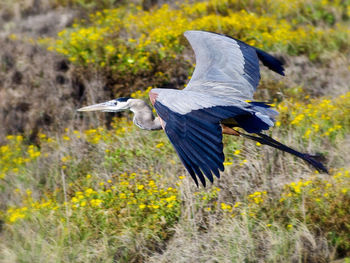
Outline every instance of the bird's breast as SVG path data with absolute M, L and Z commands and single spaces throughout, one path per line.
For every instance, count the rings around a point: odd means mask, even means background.
M 154 92 L 150 91 L 149 94 L 150 100 L 153 106 L 154 106 L 156 100 L 158 96 L 158 94 Z
M 166 124 L 164 120 L 158 116 L 157 118 L 159 118 L 159 123 L 160 121 L 161 126 L 163 129 L 164 131 L 165 129 L 165 124 Z

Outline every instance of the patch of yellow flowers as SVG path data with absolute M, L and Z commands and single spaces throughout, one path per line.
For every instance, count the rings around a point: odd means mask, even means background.
M 48 48 L 65 55 L 73 62 L 83 66 L 90 66 L 107 71 L 132 74 L 151 70 L 154 66 L 154 61 L 166 59 L 175 59 L 182 51 L 186 44 L 182 36 L 185 31 L 194 29 L 212 31 L 228 34 L 255 46 L 269 50 L 279 50 L 293 54 L 307 53 L 311 58 L 315 58 L 325 50 L 336 50 L 350 39 L 350 32 L 348 28 L 338 23 L 332 27 L 317 29 L 307 23 L 320 13 L 324 12 L 325 19 L 333 15 L 326 10 L 334 10 L 338 13 L 343 13 L 344 8 L 341 3 L 333 3 L 322 1 L 303 1 L 299 0 L 289 1 L 253 1 L 250 8 L 244 1 L 212 0 L 189 4 L 190 3 L 180 4 L 175 8 L 165 4 L 150 11 L 144 11 L 138 6 L 133 5 L 100 11 L 90 17 L 90 24 L 86 26 L 86 22 L 74 24 L 73 28 L 64 30 L 58 34 L 58 39 Z M 297 20 L 299 13 L 303 14 L 302 19 Z M 334 40 L 330 45 L 326 38 Z M 316 10 L 315 14 L 311 13 L 307 10 Z
M 350 125 L 350 91 L 334 99 L 324 98 L 309 99 L 304 102 L 298 101 L 292 98 L 288 99 L 277 105 L 277 109 L 280 113 L 278 122 L 276 124 L 280 126 L 288 125 L 292 126 L 294 130 L 297 130 L 302 133 L 303 138 L 307 139 L 325 137 L 333 139 L 337 136 L 343 136 L 349 131 Z
M 1 146 L 0 147 L 0 180 L 6 177 L 6 175 L 12 173 L 17 174 L 20 170 L 20 169 L 24 168 L 26 164 L 31 162 L 37 159 L 41 154 L 40 150 L 36 146 L 32 145 L 25 145 L 23 142 L 23 136 L 19 135 L 15 136 L 16 135 L 8 135 L 6 138 L 6 144 Z
M 71 194 L 65 198 L 62 197 L 63 192 L 60 188 L 54 193 L 47 193 L 45 198 L 36 201 L 32 196 L 29 190 L 23 193 L 18 190 L 14 193 L 21 196 L 22 205 L 8 207 L 4 214 L 5 222 L 12 224 L 22 220 L 30 220 L 30 218 L 44 218 L 48 216 L 52 217 L 61 222 L 66 222 L 67 220 L 71 223 L 81 224 L 80 217 L 85 216 L 102 220 L 100 224 L 109 222 L 113 222 L 117 226 L 121 228 L 116 231 L 122 231 L 123 225 L 128 225 L 132 224 L 137 226 L 141 229 L 146 228 L 152 229 L 156 232 L 161 230 L 164 224 L 171 225 L 177 220 L 180 215 L 180 206 L 179 193 L 177 188 L 163 186 L 156 182 L 161 175 L 153 175 L 144 170 L 141 174 L 131 173 L 124 173 L 116 175 L 114 179 L 101 182 L 97 185 L 89 174 L 83 180 L 79 181 L 79 185 L 82 185 L 81 189 L 74 191 L 74 186 L 67 188 L 67 192 Z
M 284 202 L 289 199 L 298 198 L 303 195 L 309 196 L 307 197 L 316 202 L 326 201 L 326 200 L 339 194 L 343 195 L 347 195 L 350 190 L 350 174 L 349 170 L 341 169 L 335 172 L 331 178 L 327 179 L 320 179 L 315 176 L 310 179 L 306 180 L 302 180 L 285 185 L 284 191 L 279 201 Z
M 325 234 L 331 233 L 338 230 L 337 234 L 341 237 L 339 243 L 342 246 L 350 246 L 350 239 L 348 235 L 350 228 L 350 221 L 348 217 L 350 201 L 350 171 L 345 169 L 333 170 L 331 176 L 324 178 L 314 175 L 307 179 L 289 183 L 285 185 L 279 194 L 269 194 L 265 191 L 258 191 L 248 195 L 244 201 L 237 201 L 233 204 L 221 202 L 220 209 L 224 214 L 231 217 L 242 216 L 247 216 L 252 219 L 265 220 L 268 222 L 280 223 L 285 225 L 287 229 L 292 229 L 296 219 L 307 223 L 318 229 L 322 229 Z M 216 211 L 208 206 L 208 211 Z M 272 227 L 272 224 L 267 224 L 266 227 Z
M 350 239 L 349 235 L 350 227 L 350 221 L 348 216 L 350 204 L 350 171 L 345 169 L 340 169 L 332 172 L 331 176 L 324 178 L 314 176 L 308 179 L 290 183 L 286 185 L 279 201 L 275 203 L 273 209 L 270 208 L 271 213 L 275 213 L 278 220 L 288 223 L 289 220 L 299 220 L 308 224 L 311 229 L 322 230 L 323 234 L 328 237 L 331 242 L 336 242 L 337 246 L 342 249 L 347 249 L 350 245 Z
M 267 192 L 265 191 L 261 191 L 263 192 L 256 192 L 252 194 L 248 195 L 248 201 L 255 204 L 259 204 L 263 203 L 263 202 L 267 195 Z
M 114 139 L 118 137 L 123 137 L 135 128 L 132 122 L 124 117 L 120 117 L 122 118 L 117 118 L 111 123 L 112 129 L 107 129 L 104 127 L 99 126 L 99 127 L 88 129 L 81 131 L 76 130 L 70 131 L 67 128 L 65 133 L 62 137 L 63 141 L 69 142 L 70 144 L 72 140 L 84 140 L 92 144 L 97 144 L 101 142 L 109 142 Z

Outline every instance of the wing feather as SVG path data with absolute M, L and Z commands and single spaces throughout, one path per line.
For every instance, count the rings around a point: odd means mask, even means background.
M 156 100 L 154 106 L 158 114 L 166 123 L 164 129 L 170 141 L 174 147 L 185 167 L 195 181 L 198 177 L 202 184 L 205 185 L 205 176 L 213 183 L 213 175 L 220 177 L 219 170 L 223 171 L 224 167 L 223 163 L 225 158 L 223 151 L 222 134 L 220 123 L 221 120 L 237 114 L 237 112 L 233 106 L 231 110 L 218 107 L 205 108 L 192 111 L 185 114 L 180 114 L 173 111 L 162 103 Z
M 172 138 L 168 136 L 170 141 L 173 145 L 180 159 L 184 165 L 187 171 L 188 171 L 192 178 L 195 182 L 198 187 L 198 182 L 197 177 L 194 171 L 193 170 L 194 165 L 186 154 L 181 148 L 180 146 L 173 142 L 173 138 Z
M 212 174 L 209 171 L 212 171 L 219 178 L 219 174 L 218 170 L 222 165 L 222 170 L 223 168 L 222 164 L 223 160 L 219 160 L 215 157 L 215 153 L 212 152 L 207 148 L 200 145 L 196 142 L 193 142 L 192 139 L 190 143 L 193 147 L 192 151 L 196 153 L 200 158 L 199 158 L 203 167 L 207 167 L 208 168 L 208 172 L 206 173 L 205 173 L 211 182 L 213 182 Z
M 188 142 L 187 144 L 183 143 L 182 146 L 183 149 L 186 150 L 186 151 L 191 159 L 202 171 L 211 182 L 213 182 L 213 178 L 209 168 L 208 168 L 205 158 L 204 160 L 205 153 L 201 153 L 197 147 L 196 149 L 196 144 L 195 144 L 190 140 L 186 141 Z
M 259 59 L 270 69 L 284 76 L 283 63 L 269 54 L 259 49 L 257 49 L 239 40 L 223 35 L 215 33 L 203 31 L 186 31 L 184 34 L 190 43 L 195 53 L 196 59 L 196 66 L 191 79 L 185 90 L 200 91 L 217 96 L 224 96 L 234 98 L 247 99 L 251 99 L 260 81 L 260 76 Z

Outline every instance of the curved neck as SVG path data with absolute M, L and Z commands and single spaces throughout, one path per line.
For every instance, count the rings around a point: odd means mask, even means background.
M 159 117 L 155 117 L 152 112 L 152 109 L 148 104 L 141 100 L 137 100 L 137 101 L 130 109 L 134 114 L 134 116 L 133 121 L 135 125 L 142 129 L 147 130 L 158 130 L 162 129 L 161 123 L 160 122 Z

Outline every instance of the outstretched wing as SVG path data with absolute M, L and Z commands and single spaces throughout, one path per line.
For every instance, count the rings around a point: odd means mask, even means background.
M 243 42 L 230 37 L 214 33 L 202 31 L 186 31 L 184 35 L 190 43 L 196 55 L 196 66 L 192 77 L 185 90 L 197 91 L 216 96 L 244 99 L 251 99 L 259 83 L 260 78 L 259 63 L 259 58 L 263 64 L 272 70 L 282 75 L 284 70 L 281 62 L 272 56 L 261 50 L 253 47 Z
M 244 127 L 246 121 L 248 123 L 246 129 L 250 124 L 256 132 L 267 129 L 271 126 L 262 120 L 252 112 L 253 106 L 243 101 L 233 100 L 226 100 L 191 91 L 181 90 L 159 89 L 153 89 L 151 92 L 157 93 L 157 97 L 154 104 L 157 113 L 163 122 L 163 127 L 169 139 L 173 145 L 185 167 L 197 184 L 198 184 L 197 176 L 205 187 L 205 176 L 213 183 L 213 175 L 220 177 L 219 170 L 223 171 L 224 167 L 223 163 L 225 158 L 223 152 L 221 121 L 228 118 L 233 118 L 237 116 L 246 116 L 237 120 L 242 122 L 239 126 Z
M 259 66 L 259 58 L 267 67 L 283 75 L 282 63 L 270 55 L 235 39 L 213 33 L 198 31 L 187 31 L 185 34 L 192 46 L 196 55 L 196 67 L 193 75 L 187 87 L 183 90 L 152 89 L 152 102 L 163 124 L 164 129 L 184 165 L 194 180 L 198 184 L 197 176 L 205 187 L 205 176 L 213 183 L 213 175 L 220 177 L 219 170 L 223 171 L 224 156 L 223 151 L 221 121 L 230 118 L 234 118 L 238 125 L 247 131 L 256 133 L 267 129 L 273 125 L 273 116 L 275 112 L 263 105 L 245 102 L 245 99 L 251 99 L 260 79 Z

